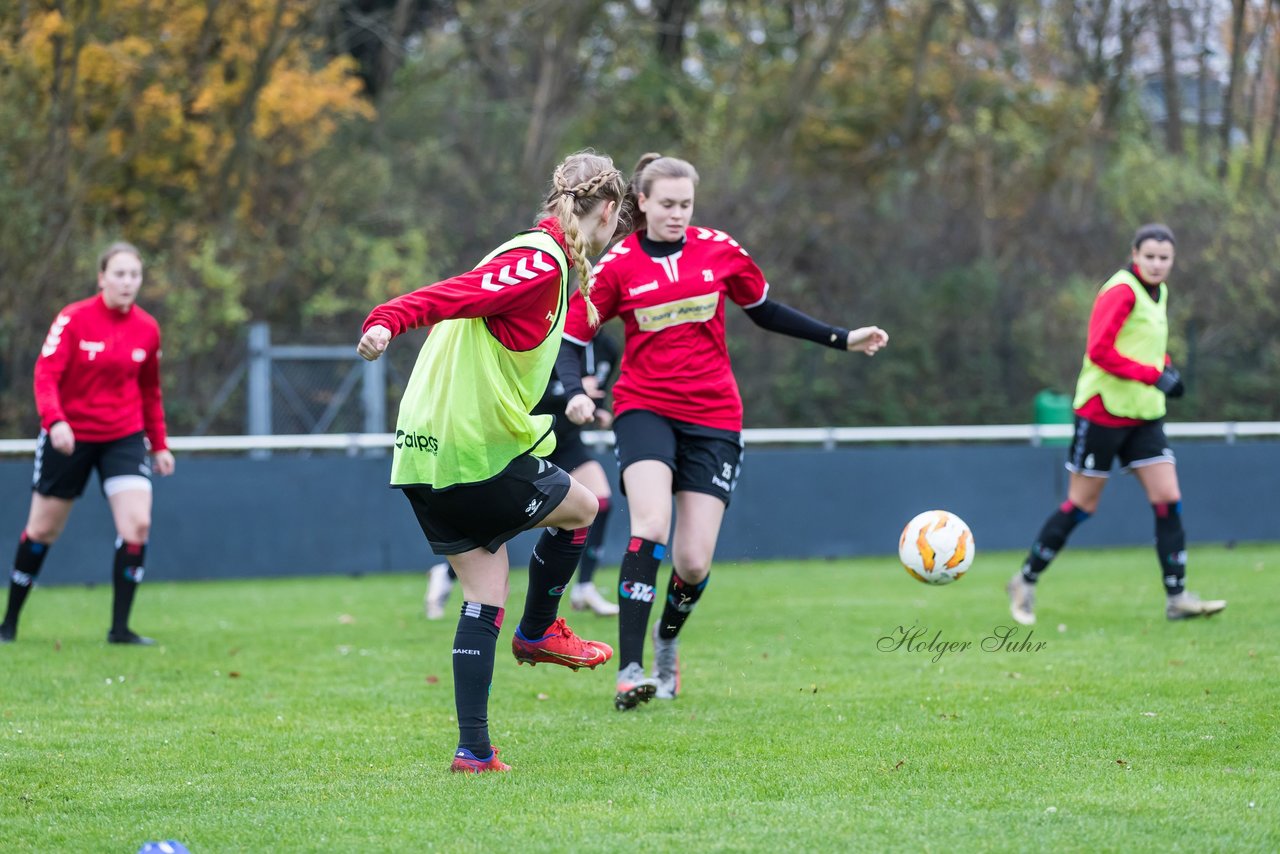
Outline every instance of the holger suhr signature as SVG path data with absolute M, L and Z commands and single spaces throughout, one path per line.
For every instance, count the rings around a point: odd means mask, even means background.
M 878 650 L 884 652 L 900 651 L 931 654 L 931 661 L 937 664 L 946 654 L 966 652 L 974 648 L 975 642 L 971 640 L 949 640 L 944 638 L 941 630 L 932 632 L 926 627 L 914 625 L 910 627 L 900 625 L 889 634 L 880 638 L 876 645 Z M 1024 637 L 1018 638 L 1022 630 L 1016 626 L 997 626 L 992 632 L 976 642 L 978 650 L 985 652 L 1030 653 L 1042 651 L 1049 642 L 1033 640 L 1034 630 L 1029 630 Z

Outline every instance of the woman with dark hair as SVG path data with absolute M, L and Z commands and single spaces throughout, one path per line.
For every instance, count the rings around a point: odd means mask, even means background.
M 1170 227 L 1159 223 L 1139 227 L 1132 242 L 1130 264 L 1110 277 L 1099 290 L 1091 313 L 1086 351 L 1074 398 L 1075 428 L 1066 466 L 1069 472 L 1068 497 L 1045 522 L 1024 563 L 1007 585 L 1012 617 L 1023 625 L 1035 624 L 1034 593 L 1039 577 L 1064 547 L 1071 532 L 1096 511 L 1114 461 L 1138 478 L 1151 504 L 1155 521 L 1155 546 L 1166 596 L 1165 614 L 1169 620 L 1213 615 L 1225 609 L 1225 600 L 1205 600 L 1185 590 L 1186 546 L 1176 462 L 1163 428 L 1167 399 L 1183 396 L 1184 382 L 1168 356 L 1167 277 L 1174 263 L 1175 241 Z

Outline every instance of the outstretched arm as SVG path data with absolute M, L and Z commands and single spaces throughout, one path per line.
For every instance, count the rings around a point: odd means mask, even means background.
M 829 325 L 815 319 L 804 313 L 771 299 L 765 299 L 762 303 L 746 309 L 747 315 L 760 327 L 770 331 L 818 343 L 841 350 L 858 351 L 872 355 L 888 343 L 888 334 L 878 327 L 870 326 L 851 330 L 841 327 Z

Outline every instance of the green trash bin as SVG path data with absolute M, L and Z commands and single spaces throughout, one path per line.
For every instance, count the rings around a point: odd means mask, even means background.
M 1039 425 L 1044 424 L 1072 424 L 1074 420 L 1074 414 L 1072 406 L 1072 396 L 1045 389 L 1037 393 L 1034 398 L 1034 423 Z M 1069 444 L 1070 438 L 1047 438 L 1042 441 L 1042 445 L 1063 446 Z

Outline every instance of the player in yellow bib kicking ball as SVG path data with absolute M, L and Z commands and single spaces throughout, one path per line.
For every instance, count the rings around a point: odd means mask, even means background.
M 459 741 L 451 769 L 457 772 L 509 771 L 488 739 L 488 699 L 496 648 L 509 586 L 506 542 L 527 528 L 545 527 L 531 557 L 525 609 L 511 644 L 517 661 L 594 668 L 613 656 L 610 645 L 578 638 L 557 614 L 562 595 L 578 563 L 599 504 L 593 492 L 544 458 L 554 449 L 553 416 L 530 414 L 545 390 L 559 349 L 566 311 L 569 269 L 577 269 L 581 294 L 589 304 L 592 276 L 586 253 L 601 251 L 616 229 L 626 183 L 607 157 L 580 151 L 557 167 L 538 224 L 492 251 L 474 270 L 391 300 L 369 313 L 356 351 L 367 360 L 378 359 L 395 335 L 420 326 L 435 324 L 420 353 L 401 402 L 397 423 L 391 485 L 404 491 L 434 552 L 445 555 L 460 579 L 464 599 L 452 648 Z

